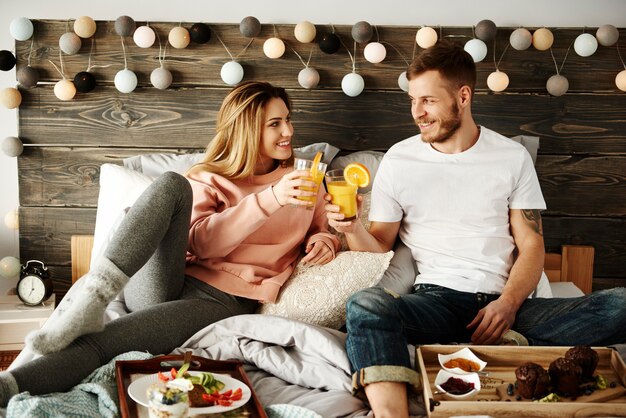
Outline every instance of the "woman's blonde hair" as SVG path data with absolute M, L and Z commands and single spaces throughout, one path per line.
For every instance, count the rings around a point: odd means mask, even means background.
M 291 111 L 291 104 L 285 89 L 273 86 L 266 82 L 247 81 L 242 83 L 233 89 L 225 98 L 217 115 L 216 128 L 216 134 L 207 146 L 204 160 L 196 165 L 189 171 L 208 171 L 232 179 L 241 179 L 252 175 L 256 164 L 259 158 L 261 137 L 265 116 L 265 106 L 272 98 L 279 98 L 283 100 L 289 111 Z M 285 165 L 293 161 L 283 161 Z

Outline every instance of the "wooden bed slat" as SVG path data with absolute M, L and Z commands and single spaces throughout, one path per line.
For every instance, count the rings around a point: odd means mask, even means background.
M 568 245 L 563 245 L 562 250 L 561 281 L 567 281 L 572 282 L 586 294 L 592 293 L 593 262 L 594 264 L 594 248 L 590 246 Z
M 72 272 L 72 284 L 86 273 L 89 271 L 92 250 L 94 238 L 92 235 L 73 235 L 71 238 L 71 250 Z

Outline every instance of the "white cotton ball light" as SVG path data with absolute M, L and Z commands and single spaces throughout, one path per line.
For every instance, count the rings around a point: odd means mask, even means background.
M 30 39 L 34 32 L 34 28 L 32 22 L 28 19 L 24 17 L 20 17 L 12 20 L 10 24 L 10 33 L 13 38 L 18 41 L 24 41 Z
M 285 45 L 281 38 L 273 37 L 266 40 L 263 45 L 263 52 L 268 58 L 275 59 L 282 57 L 285 51 Z
M 163 90 L 169 88 L 173 80 L 173 76 L 170 71 L 163 67 L 155 68 L 151 73 L 150 80 L 153 86 L 158 89 Z
M 487 46 L 482 40 L 478 39 L 472 39 L 464 45 L 464 50 L 470 54 L 475 62 L 480 62 L 486 57 L 487 53 Z
M 365 83 L 363 77 L 357 73 L 353 72 L 348 74 L 344 76 L 342 80 L 341 85 L 343 91 L 346 95 L 351 97 L 355 97 L 361 94 L 365 87 Z
M 185 28 L 181 26 L 175 27 L 170 30 L 168 37 L 169 42 L 174 48 L 179 49 L 184 49 L 189 45 L 190 41 L 190 35 L 189 31 Z
M 619 30 L 615 26 L 608 24 L 599 27 L 596 33 L 596 37 L 601 46 L 612 46 L 618 41 L 619 37 Z
M 554 41 L 554 36 L 550 30 L 544 27 L 545 28 L 540 28 L 535 31 L 532 36 L 532 43 L 535 48 L 540 51 L 548 50 L 552 45 Z
M 576 38 L 574 44 L 574 49 L 577 54 L 582 57 L 587 57 L 593 55 L 596 51 L 598 47 L 598 42 L 595 36 L 588 33 L 583 33 Z
M 234 86 L 240 82 L 244 76 L 244 70 L 242 66 L 238 62 L 234 61 L 229 61 L 222 66 L 220 73 L 222 79 L 227 85 Z
M 21 104 L 22 98 L 21 94 L 18 89 L 11 87 L 1 89 L 0 94 L 0 102 L 5 108 L 12 109 L 17 108 Z
M 615 80 L 615 83 L 619 90 L 626 92 L 626 69 L 618 73 Z
M 398 78 L 398 85 L 400 89 L 406 92 L 408 92 L 409 88 L 409 82 L 407 76 L 406 71 L 400 74 Z
M 428 48 L 432 46 L 437 42 L 438 38 L 437 32 L 433 28 L 429 27 L 422 27 L 417 31 L 416 36 L 416 42 L 420 47 L 424 49 Z
M 12 256 L 8 256 L 1 259 L 0 262 L 0 275 L 6 278 L 12 278 L 18 276 L 21 270 L 21 265 L 20 261 L 16 258 Z
M 549 94 L 553 96 L 558 97 L 564 95 L 568 91 L 569 87 L 569 82 L 567 78 L 559 74 L 557 74 L 552 76 L 548 79 L 546 84 L 546 88 Z
M 294 31 L 294 35 L 297 40 L 302 43 L 310 43 L 315 39 L 316 35 L 316 28 L 312 22 L 306 21 L 302 21 L 295 26 Z
M 7 213 L 6 214 L 4 218 L 4 222 L 7 227 L 8 228 L 12 230 L 18 230 L 19 228 L 19 219 L 18 210 L 16 209 L 17 210 L 12 210 Z
M 135 29 L 133 36 L 133 40 L 137 46 L 143 48 L 147 48 L 151 47 L 154 43 L 156 39 L 156 35 L 154 31 L 151 27 L 147 26 L 141 26 Z
M 60 100 L 64 101 L 68 101 L 73 99 L 76 94 L 76 88 L 72 81 L 67 79 L 62 79 L 55 84 L 54 91 L 55 96 Z
M 320 79 L 320 75 L 319 75 L 318 71 L 310 67 L 306 67 L 299 72 L 298 77 L 298 81 L 301 86 L 306 89 L 312 89 L 316 88 L 319 83 Z
M 90 38 L 95 34 L 97 27 L 94 19 L 88 16 L 82 16 L 77 18 L 74 24 L 74 31 L 79 37 L 84 38 Z
M 132 70 L 124 69 L 116 73 L 114 80 L 115 88 L 122 93 L 130 93 L 135 90 L 138 80 L 136 75 Z
M 371 63 L 380 63 L 385 59 L 386 55 L 386 49 L 384 45 L 378 42 L 369 42 L 364 49 L 364 56 L 367 61 Z
M 19 138 L 15 137 L 8 137 L 3 140 L 1 148 L 4 154 L 10 157 L 16 157 L 22 154 L 23 150 L 23 143 Z
M 59 47 L 65 54 L 69 55 L 73 55 L 77 53 L 81 49 L 82 43 L 80 37 L 73 32 L 65 32 L 59 39 Z
M 517 50 L 522 51 L 528 49 L 532 44 L 532 40 L 533 38 L 531 32 L 524 28 L 519 28 L 511 33 L 509 40 L 512 47 Z
M 509 78 L 507 74 L 501 71 L 497 70 L 489 75 L 487 79 L 487 84 L 490 89 L 495 92 L 499 92 L 503 91 L 508 87 L 509 83 Z

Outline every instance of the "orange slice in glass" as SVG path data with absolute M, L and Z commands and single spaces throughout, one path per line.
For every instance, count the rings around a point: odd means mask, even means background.
M 352 185 L 355 185 L 360 188 L 366 187 L 370 184 L 370 180 L 371 180 L 369 171 L 365 165 L 358 163 L 350 163 L 345 167 L 343 172 L 346 182 Z
M 318 168 L 322 158 L 323 154 L 322 152 L 317 152 L 313 160 L 313 162 L 311 170 L 311 175 L 313 179 L 317 178 L 318 176 Z

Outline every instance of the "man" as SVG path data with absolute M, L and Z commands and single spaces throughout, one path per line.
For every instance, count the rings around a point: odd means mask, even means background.
M 369 217 L 372 222 L 368 233 L 359 222 L 345 222 L 336 205 L 327 205 L 329 224 L 345 234 L 351 250 L 381 252 L 392 249 L 398 235 L 410 249 L 419 269 L 413 294 L 399 296 L 380 288 L 367 289 L 353 295 L 347 303 L 347 350 L 354 373 L 353 380 L 356 394 L 363 389 L 377 418 L 408 416 L 407 384 L 419 389 L 419 375 L 410 365 L 407 344 L 445 343 L 470 341 L 475 344 L 497 344 L 512 327 L 534 345 L 605 345 L 626 341 L 626 288 L 617 288 L 574 299 L 527 299 L 540 280 L 544 259 L 544 246 L 540 213 L 545 205 L 531 159 L 524 147 L 474 122 L 471 110 L 476 74 L 473 59 L 461 47 L 444 40 L 417 55 L 407 72 L 412 116 L 422 133 L 392 146 L 381 162 L 374 183 Z

